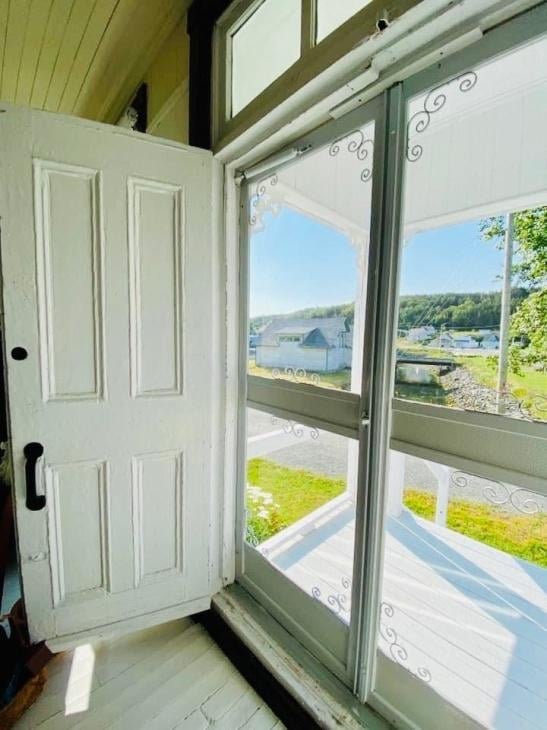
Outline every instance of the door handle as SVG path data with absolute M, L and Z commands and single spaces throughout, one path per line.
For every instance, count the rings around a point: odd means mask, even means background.
M 31 442 L 24 447 L 26 486 L 26 507 L 32 511 L 37 511 L 42 509 L 46 503 L 46 496 L 37 494 L 36 481 L 37 462 L 44 453 L 44 449 L 43 445 L 37 442 Z

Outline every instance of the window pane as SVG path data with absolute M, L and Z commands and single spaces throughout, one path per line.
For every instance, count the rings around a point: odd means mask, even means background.
M 296 61 L 300 56 L 301 0 L 265 0 L 232 38 L 232 117 L 236 114 Z
M 374 127 L 369 125 L 333 142 L 329 147 L 305 156 L 271 176 L 249 186 L 250 306 L 249 373 L 266 377 L 281 378 L 333 388 L 360 392 L 369 237 L 373 141 Z
M 389 666 L 396 664 L 484 726 L 499 728 L 542 727 L 547 713 L 547 492 L 542 495 L 514 486 L 454 470 L 440 464 L 391 451 L 380 615 L 378 688 L 384 698 L 397 704 L 398 683 L 389 680 Z
M 353 564 L 357 454 L 357 443 L 344 437 L 247 408 L 247 475 L 246 498 L 247 520 L 246 540 L 303 590 L 326 605 L 348 623 L 350 612 L 350 590 Z
M 373 0 L 339 0 L 337 3 L 332 0 L 317 0 L 317 32 L 316 37 L 318 42 L 328 35 L 356 13 L 370 3 Z
M 395 393 L 398 397 L 531 420 L 547 421 L 547 176 L 547 152 L 543 125 L 539 121 L 547 105 L 547 42 L 545 38 L 465 73 L 410 101 L 409 106 L 402 263 Z

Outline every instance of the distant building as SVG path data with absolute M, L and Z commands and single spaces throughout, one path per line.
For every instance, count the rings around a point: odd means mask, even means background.
M 429 339 L 434 336 L 436 331 L 434 327 L 430 325 L 427 325 L 422 327 L 414 328 L 409 329 L 406 337 L 409 341 L 418 342 L 424 341 Z
M 438 337 L 432 340 L 429 344 L 429 346 L 438 348 L 449 349 L 455 347 L 453 338 L 449 332 L 442 332 Z
M 343 317 L 274 320 L 263 329 L 256 344 L 256 365 L 260 367 L 273 368 L 299 368 L 313 372 L 332 372 L 351 366 L 352 354 L 352 333 L 347 319 Z
M 452 336 L 453 340 L 453 347 L 459 349 L 473 349 L 478 348 L 479 345 L 476 339 L 469 335 L 461 335 L 455 334 Z
M 475 349 L 479 347 L 478 341 L 470 335 L 462 335 L 457 333 L 443 332 L 429 343 L 429 346 L 446 349 Z
M 486 349 L 499 349 L 499 339 L 496 334 L 491 332 L 482 338 L 480 343 L 480 347 Z

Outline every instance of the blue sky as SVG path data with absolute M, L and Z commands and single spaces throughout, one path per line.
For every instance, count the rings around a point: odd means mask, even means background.
M 356 287 L 356 259 L 354 250 L 348 240 L 341 234 L 320 223 L 288 209 L 283 209 L 277 217 L 267 213 L 264 218 L 265 230 L 253 234 L 251 241 L 250 282 L 250 316 L 290 312 L 308 307 L 345 303 L 354 300 Z M 502 269 L 502 252 L 491 243 L 482 241 L 478 229 L 478 220 L 415 234 L 404 246 L 401 285 L 401 294 L 429 294 L 434 293 L 492 291 L 500 289 L 499 275 Z

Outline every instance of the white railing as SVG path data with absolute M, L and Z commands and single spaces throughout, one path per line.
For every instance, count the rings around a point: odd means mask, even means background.
M 387 507 L 388 514 L 395 517 L 399 517 L 403 509 L 403 499 L 405 486 L 406 462 L 407 456 L 401 452 L 390 451 L 388 484 Z M 427 467 L 437 480 L 436 508 L 435 523 L 444 526 L 446 525 L 449 496 L 449 491 L 452 471 L 449 467 L 425 460 L 421 460 Z

